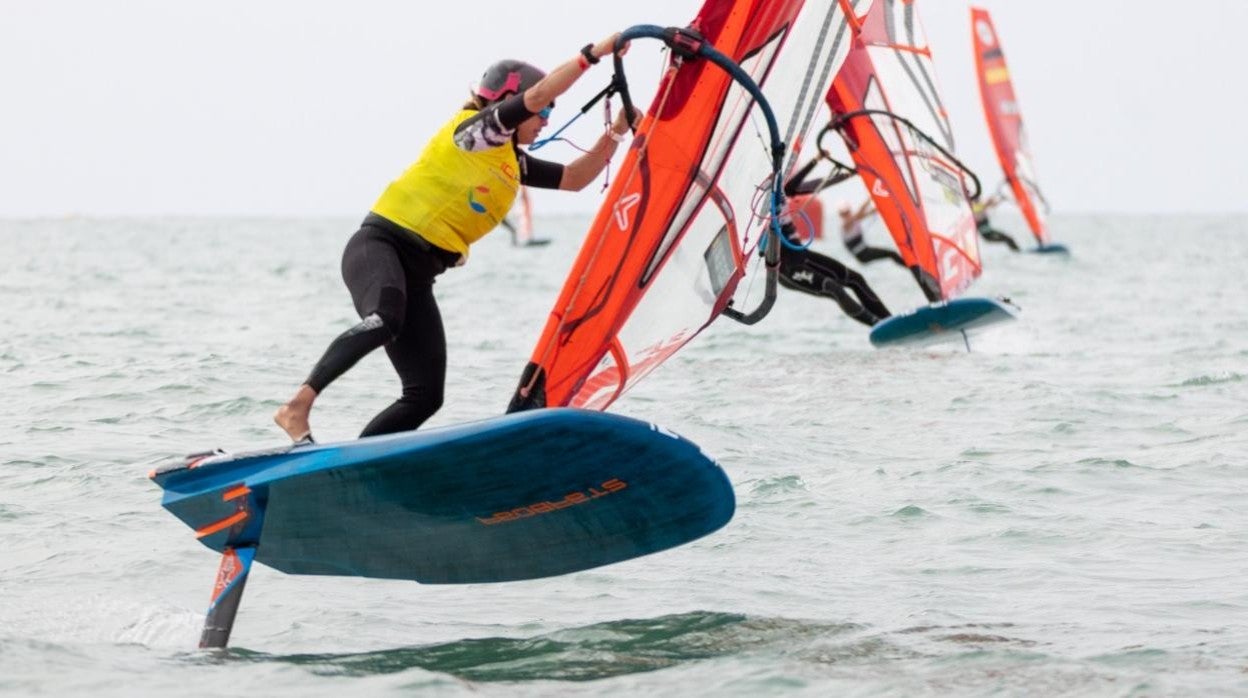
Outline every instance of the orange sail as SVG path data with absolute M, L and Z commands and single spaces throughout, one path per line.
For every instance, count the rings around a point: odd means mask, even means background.
M 1016 202 L 1040 246 L 1050 245 L 1050 240 L 1043 211 L 1036 203 L 1044 201 L 1038 187 L 1019 108 L 997 33 L 987 10 L 971 7 L 972 32 L 978 81 L 985 116 L 998 158 Z
M 636 134 L 632 146 L 602 204 L 522 376 L 509 409 L 572 405 L 600 410 L 688 342 L 727 309 L 770 221 L 776 158 L 758 143 L 763 121 L 758 101 L 722 68 L 703 59 L 682 59 L 677 51 Z M 848 29 L 840 3 L 796 0 L 707 0 L 690 27 L 738 66 L 762 90 L 789 153 L 795 153 L 815 125 L 823 94 L 848 49 Z
M 851 51 L 826 98 L 861 177 L 902 256 L 929 301 L 949 300 L 964 291 L 982 272 L 975 223 L 968 199 L 966 172 L 953 156 L 954 146 L 950 124 L 935 82 L 931 54 L 912 0 L 874 0 L 866 13 L 853 13 L 850 20 L 854 35 Z

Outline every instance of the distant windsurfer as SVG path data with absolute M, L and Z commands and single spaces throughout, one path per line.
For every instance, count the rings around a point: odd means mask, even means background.
M 517 241 L 517 228 L 516 226 L 509 217 L 505 217 L 500 223 L 509 233 L 512 245 L 515 246 L 519 244 Z
M 1014 252 L 1019 252 L 1019 247 L 1012 237 L 1005 233 L 993 228 L 988 217 L 988 211 L 1002 202 L 1005 198 L 999 193 L 995 193 L 986 200 L 978 198 L 972 200 L 971 205 L 978 231 L 982 238 L 990 242 L 1004 243 Z
M 602 172 L 630 127 L 622 111 L 590 150 L 566 165 L 539 160 L 518 147 L 533 143 L 547 122 L 554 103 L 586 70 L 613 52 L 617 34 L 583 47 L 578 55 L 547 74 L 529 64 L 508 59 L 489 66 L 469 101 L 432 137 L 415 163 L 388 186 L 344 249 L 341 271 L 361 321 L 334 340 L 294 396 L 277 410 L 273 419 L 294 441 L 311 440 L 309 416 L 314 401 L 330 383 L 370 352 L 383 345 L 403 384 L 401 397 L 370 421 L 360 436 L 415 430 L 442 406 L 447 359 L 443 323 L 431 288 L 435 278 L 449 267 L 465 264 L 470 245 L 498 225 L 511 207 L 522 185 L 573 191 L 582 189 Z
M 863 222 L 877 212 L 868 198 L 855 210 L 850 201 L 842 200 L 837 203 L 837 212 L 840 220 L 842 240 L 845 246 L 861 264 L 865 264 L 882 259 L 890 259 L 904 268 L 906 267 L 903 259 L 898 253 L 892 250 L 868 246 L 864 240 Z
M 551 241 L 545 238 L 539 239 L 533 237 L 531 213 L 531 205 L 527 187 L 523 186 L 519 189 L 518 200 L 509 213 L 500 223 L 509 233 L 512 247 L 532 247 L 546 245 Z M 514 214 L 518 218 L 518 222 L 512 220 Z
M 817 296 L 833 299 L 849 317 L 867 326 L 872 326 L 892 314 L 859 273 L 832 258 L 809 249 L 793 249 L 786 245 L 781 247 L 779 283 L 784 287 Z M 783 219 L 781 229 L 790 242 L 798 246 L 804 243 L 791 220 Z

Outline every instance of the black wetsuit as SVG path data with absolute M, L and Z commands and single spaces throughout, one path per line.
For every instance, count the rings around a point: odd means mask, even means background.
M 844 171 L 837 176 L 831 176 L 819 181 L 808 181 L 806 178 L 820 161 L 816 157 L 791 176 L 785 187 L 785 196 L 792 197 L 802 195 L 813 195 L 824 189 L 843 181 L 854 174 L 852 170 Z M 842 238 L 845 245 L 860 263 L 865 264 L 880 259 L 891 259 L 906 269 L 906 265 L 902 257 L 895 251 L 867 246 L 863 239 L 860 223 L 855 223 L 855 232 L 847 237 L 842 230 Z
M 517 237 L 518 233 L 516 226 L 511 221 L 509 217 L 505 217 L 500 223 L 509 232 L 511 244 L 515 247 L 518 243 Z
M 1006 244 L 1012 251 L 1018 252 L 1020 248 L 1011 236 L 993 228 L 986 215 L 982 214 L 975 219 L 978 231 L 982 238 L 990 242 L 997 242 Z
M 779 282 L 785 287 L 818 296 L 831 298 L 836 301 L 843 311 L 852 318 L 868 326 L 872 326 L 892 314 L 872 290 L 862 276 L 836 260 L 808 249 L 796 250 L 782 245 Z M 791 225 L 787 225 L 782 229 L 791 242 L 800 243 Z M 857 297 L 857 301 L 846 292 L 847 287 Z
M 383 345 L 402 382 L 401 397 L 375 417 L 362 431 L 361 437 L 416 429 L 437 411 L 443 403 L 447 360 L 446 343 L 442 320 L 432 290 L 435 277 L 458 262 L 459 254 L 434 246 L 415 233 L 375 213 L 370 213 L 347 244 L 342 257 L 342 275 L 362 321 L 333 340 L 305 382 L 318 394 L 370 352 Z M 532 114 L 523 109 L 522 95 L 516 95 L 465 121 L 459 128 L 483 128 L 483 138 L 510 138 L 510 131 Z M 559 188 L 564 166 L 540 160 L 518 151 L 522 184 L 543 188 Z
M 842 238 L 844 244 L 860 263 L 865 264 L 881 259 L 889 259 L 906 269 L 905 261 L 896 251 L 868 246 L 865 242 L 859 227 L 858 234 Z
M 370 352 L 383 345 L 402 382 L 402 396 L 377 416 L 363 429 L 362 436 L 415 429 L 442 406 L 446 367 L 446 347 L 442 320 L 432 290 L 435 277 L 457 262 L 458 255 L 433 246 L 378 215 L 371 213 L 347 244 L 342 260 L 342 274 L 362 321 L 334 340 L 305 382 L 319 394 L 334 380 Z

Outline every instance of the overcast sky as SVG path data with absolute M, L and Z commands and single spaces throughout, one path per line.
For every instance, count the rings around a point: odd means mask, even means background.
M 0 216 L 121 215 L 363 215 L 386 184 L 417 156 L 425 140 L 456 110 L 486 65 L 500 57 L 524 58 L 547 68 L 574 55 L 581 45 L 634 23 L 687 24 L 701 0 L 543 0 L 440 3 L 423 0 L 268 0 L 197 2 L 170 0 L 0 0 Z M 1241 0 L 1135 0 L 1053 1 L 983 0 L 995 19 L 1031 140 L 1040 181 L 1056 212 L 1248 212 L 1248 128 L 1245 123 L 1243 28 L 1248 25 L 1248 3 Z M 923 0 L 919 3 L 962 158 L 993 181 L 999 178 L 974 83 L 967 4 L 956 0 Z M 639 103 L 647 105 L 659 67 L 657 42 L 640 42 L 627 59 Z M 578 194 L 545 194 L 537 199 L 538 212 L 593 212 L 601 198 L 596 185 Z M 610 78 L 606 64 L 588 73 L 574 93 L 561 100 L 552 122 L 557 126 Z M 601 115 L 591 112 L 577 140 L 591 144 Z M 567 147 L 551 146 L 539 155 L 560 161 L 574 156 Z

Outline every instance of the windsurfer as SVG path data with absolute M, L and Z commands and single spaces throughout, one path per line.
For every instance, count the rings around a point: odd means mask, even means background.
M 515 247 L 529 247 L 540 246 L 550 243 L 549 239 L 539 239 L 533 237 L 531 212 L 532 210 L 527 187 L 521 186 L 518 195 L 518 200 L 512 210 L 500 223 L 509 232 L 511 245 Z M 513 215 L 519 220 L 513 221 Z
M 1012 237 L 1007 234 L 993 228 L 987 215 L 989 210 L 1001 203 L 1004 199 L 1001 194 L 997 193 L 984 200 L 977 198 L 971 202 L 972 210 L 978 230 L 982 238 L 990 242 L 997 242 L 1006 244 L 1013 251 L 1018 253 L 1019 247 Z
M 593 147 L 566 165 L 540 160 L 518 148 L 534 142 L 547 121 L 554 102 L 586 71 L 614 50 L 617 34 L 582 48 L 578 55 L 546 74 L 529 64 L 508 59 L 489 66 L 470 100 L 430 140 L 416 162 L 388 186 L 345 247 L 341 270 L 361 322 L 334 339 L 294 396 L 277 410 L 273 419 L 294 441 L 311 440 L 309 416 L 313 403 L 326 387 L 367 354 L 383 345 L 401 380 L 401 397 L 371 420 L 360 436 L 415 430 L 439 409 L 443 401 L 446 367 L 446 345 L 442 320 L 431 288 L 435 278 L 449 267 L 465 264 L 470 245 L 502 222 L 522 185 L 574 191 L 582 189 L 602 172 L 630 127 L 622 111 Z
M 863 221 L 876 212 L 869 197 L 855 210 L 849 201 L 841 200 L 836 206 L 841 225 L 842 240 L 846 247 L 860 263 L 866 264 L 879 259 L 891 259 L 903 268 L 907 267 L 901 257 L 896 251 L 868 246 L 864 240 Z
M 850 269 L 835 259 L 806 248 L 794 249 L 785 244 L 781 249 L 779 282 L 782 286 L 817 296 L 832 298 L 850 318 L 871 327 L 892 314 L 859 273 Z M 791 220 L 782 218 L 781 230 L 789 241 L 798 246 L 803 242 Z M 848 293 L 846 289 L 852 291 L 857 300 Z
M 503 219 L 500 223 L 509 233 L 512 245 L 516 246 L 519 244 L 517 240 L 517 228 L 509 216 Z

